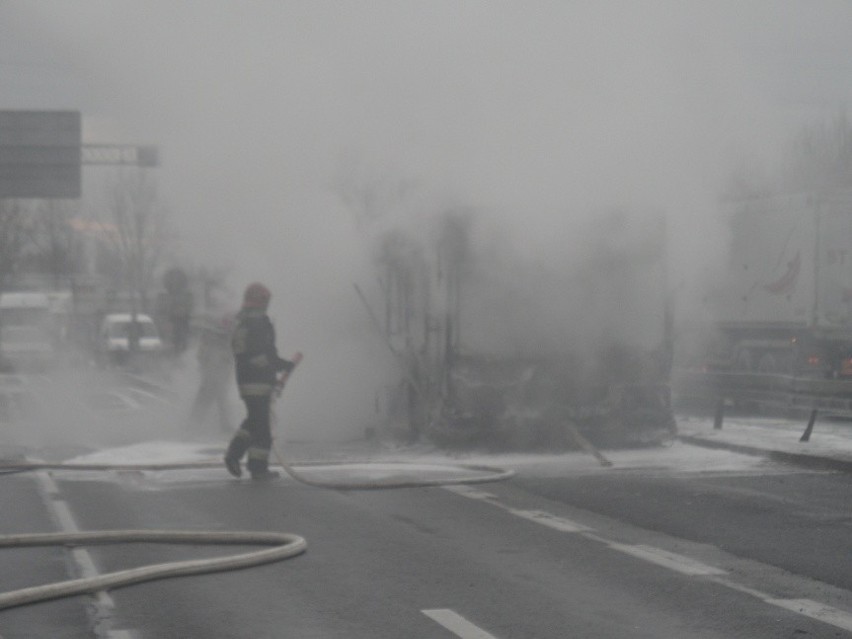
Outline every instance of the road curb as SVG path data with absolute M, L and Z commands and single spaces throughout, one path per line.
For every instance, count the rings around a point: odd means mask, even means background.
M 749 455 L 758 456 L 811 468 L 835 470 L 852 473 L 852 459 L 843 459 L 810 453 L 802 453 L 764 448 L 704 438 L 699 436 L 685 435 L 679 435 L 677 440 L 690 444 L 715 449 L 724 449 Z

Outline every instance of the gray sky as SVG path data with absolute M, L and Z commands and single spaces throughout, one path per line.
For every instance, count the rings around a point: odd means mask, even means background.
M 773 164 L 788 136 L 805 121 L 832 116 L 852 99 L 852 2 L 827 0 L 494 2 L 458 0 L 330 2 L 320 1 L 0 0 L 0 109 L 80 109 L 86 141 L 156 144 L 162 155 L 157 179 L 181 229 L 183 248 L 195 260 L 233 263 L 237 287 L 250 278 L 269 281 L 285 350 L 311 347 L 351 369 L 368 349 L 343 337 L 366 328 L 351 281 L 371 277 L 366 264 L 366 243 L 335 192 L 343 184 L 411 184 L 411 195 L 393 208 L 414 218 L 450 206 L 473 206 L 491 216 L 533 254 L 554 255 L 570 250 L 572 219 L 595 207 L 617 204 L 668 210 L 677 242 L 672 253 L 679 273 L 699 272 L 713 262 L 724 237 L 712 216 L 713 197 L 735 166 Z M 350 384 L 341 393 L 339 407 L 350 405 L 362 391 Z M 343 390 L 343 378 L 330 380 Z

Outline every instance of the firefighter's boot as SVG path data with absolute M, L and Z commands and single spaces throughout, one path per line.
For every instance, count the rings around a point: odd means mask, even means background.
M 268 465 L 269 450 L 256 447 L 252 447 L 248 449 L 248 457 L 247 466 L 253 480 L 258 481 L 267 481 L 272 479 L 276 479 L 280 476 L 277 472 L 269 470 Z
M 224 462 L 227 469 L 230 474 L 238 478 L 242 476 L 242 471 L 240 463 L 238 459 L 226 455 L 224 458 Z
M 236 433 L 230 442 L 224 458 L 225 465 L 229 473 L 235 477 L 241 477 L 242 475 L 240 460 L 246 452 L 250 438 L 250 434 L 245 430 L 241 428 Z
M 267 469 L 266 471 L 261 471 L 252 473 L 251 478 L 254 481 L 262 482 L 265 481 L 275 480 L 280 478 L 280 474 L 276 471 L 271 471 Z

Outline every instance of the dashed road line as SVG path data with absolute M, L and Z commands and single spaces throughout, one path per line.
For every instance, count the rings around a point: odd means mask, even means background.
M 852 614 L 812 600 L 806 599 L 779 599 L 765 598 L 765 602 L 816 620 L 828 624 L 850 631 L 852 631 Z
M 420 611 L 425 615 L 433 620 L 454 634 L 462 639 L 496 639 L 495 636 L 485 631 L 450 609 L 427 609 Z
M 519 510 L 510 508 L 506 508 L 507 512 L 517 516 L 551 528 L 563 532 L 577 533 L 590 530 L 588 527 L 583 526 L 565 518 L 558 517 L 546 512 L 538 510 Z
M 459 485 L 443 487 L 448 491 L 467 498 L 483 501 L 502 509 L 511 514 L 535 523 L 601 543 L 612 549 L 665 568 L 689 576 L 700 577 L 759 599 L 766 603 L 842 629 L 852 631 L 852 613 L 809 599 L 786 599 L 773 596 L 734 582 L 723 569 L 708 565 L 686 556 L 643 544 L 623 544 L 600 536 L 594 529 L 561 517 L 539 510 L 514 509 L 500 502 L 496 495 L 470 486 Z
M 683 574 L 692 576 L 705 575 L 721 575 L 728 574 L 724 570 L 707 565 L 685 556 L 673 553 L 657 548 L 645 545 L 634 545 L 606 542 L 610 548 Z
M 62 532 L 72 533 L 80 531 L 68 505 L 61 497 L 58 487 L 49 473 L 45 471 L 35 472 L 38 488 L 47 509 Z M 90 624 L 95 630 L 96 636 L 103 639 L 132 639 L 133 634 L 125 630 L 114 630 L 109 628 L 109 622 L 116 607 L 113 598 L 105 591 L 94 592 L 92 605 L 86 607 Z M 74 547 L 69 550 L 71 572 L 82 578 L 94 577 L 100 574 L 90 554 L 85 548 Z
M 117 391 L 111 391 L 111 395 L 116 398 L 120 400 L 125 406 L 127 408 L 131 410 L 138 410 L 142 407 L 140 403 L 135 399 L 125 392 Z
M 708 577 L 708 580 L 757 598 L 770 605 L 776 606 L 843 629 L 852 631 L 852 613 L 818 602 L 806 598 L 790 599 L 778 598 L 768 594 L 732 581 L 724 577 Z
M 495 495 L 467 485 L 457 485 L 455 486 L 444 486 L 445 490 L 473 499 L 485 501 L 514 515 L 545 526 L 564 532 L 575 533 L 592 532 L 591 528 L 565 518 L 557 516 L 547 512 L 539 510 L 514 509 L 501 503 Z

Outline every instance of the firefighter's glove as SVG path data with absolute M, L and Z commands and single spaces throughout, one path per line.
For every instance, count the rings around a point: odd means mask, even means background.
M 280 397 L 283 392 L 286 382 L 286 378 L 279 378 L 276 383 L 274 387 L 274 392 L 276 397 Z

